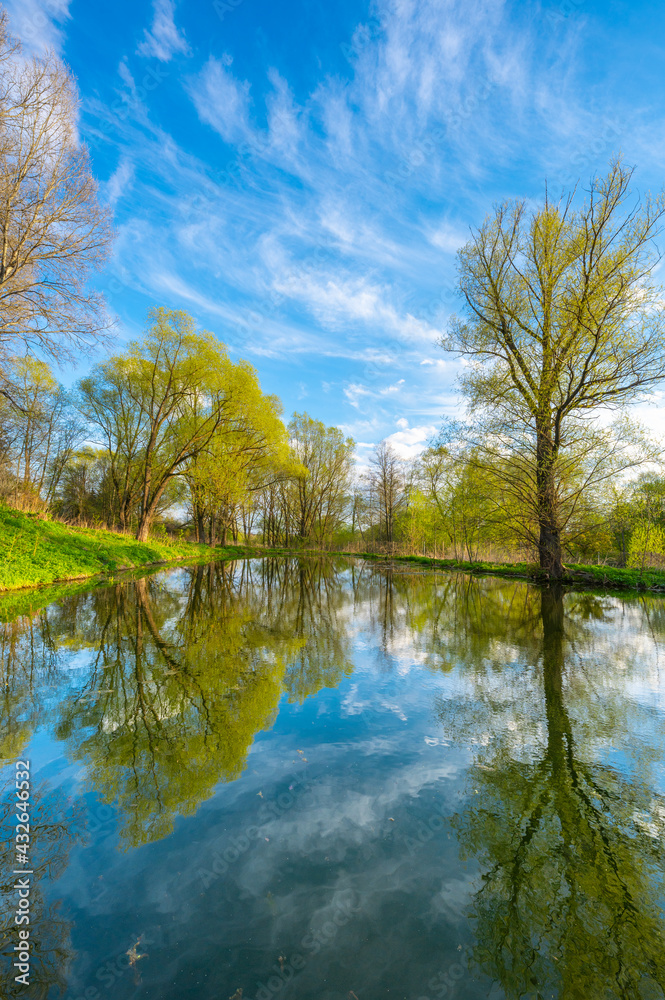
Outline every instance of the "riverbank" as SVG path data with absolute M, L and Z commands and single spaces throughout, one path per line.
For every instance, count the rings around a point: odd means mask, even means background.
M 665 571 L 648 568 L 643 570 L 597 565 L 570 564 L 566 566 L 562 584 L 583 587 L 606 587 L 614 590 L 665 591 Z M 360 552 L 337 552 L 330 555 L 341 555 L 388 563 L 413 563 L 435 568 L 459 571 L 475 575 L 490 575 L 518 578 L 541 584 L 548 582 L 536 563 L 520 563 L 508 564 L 481 562 L 469 562 L 450 559 L 437 559 L 428 556 L 410 555 L 401 556 Z
M 93 581 L 103 582 L 118 574 L 186 562 L 191 563 L 274 555 L 347 556 L 381 563 L 414 564 L 436 569 L 453 570 L 472 574 L 519 578 L 538 583 L 544 582 L 538 565 L 526 563 L 504 564 L 463 561 L 416 555 L 392 555 L 361 552 L 273 549 L 245 546 L 211 547 L 185 541 L 157 540 L 141 543 L 129 536 L 101 529 L 78 528 L 53 520 L 0 507 L 0 594 L 7 594 L 30 588 L 60 585 L 70 591 L 73 584 Z M 571 565 L 566 568 L 563 584 L 585 587 L 602 587 L 619 590 L 665 592 L 665 572 L 652 569 L 639 570 L 605 566 Z
M 141 543 L 131 537 L 107 530 L 79 528 L 0 506 L 0 593 L 57 583 L 69 583 L 101 576 L 108 577 L 120 572 L 186 561 L 191 562 L 247 555 L 252 551 L 244 546 L 231 546 L 212 550 L 207 546 L 184 541 L 157 540 Z

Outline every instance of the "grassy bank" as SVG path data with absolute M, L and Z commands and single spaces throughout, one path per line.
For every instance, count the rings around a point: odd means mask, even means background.
M 131 537 L 100 529 L 77 528 L 0 506 L 0 593 L 50 585 L 48 600 L 56 600 L 61 592 L 70 592 L 79 580 L 79 586 L 89 586 L 92 579 L 97 578 L 100 583 L 123 571 L 145 571 L 149 568 L 181 562 L 208 562 L 221 559 L 271 555 L 350 556 L 376 562 L 413 564 L 480 575 L 494 575 L 543 582 L 538 566 L 528 563 L 502 564 L 483 562 L 468 562 L 415 555 L 398 556 L 363 552 L 324 552 L 309 550 L 265 549 L 243 546 L 210 547 L 193 543 L 158 540 L 140 543 Z M 603 566 L 569 565 L 563 582 L 569 585 L 629 590 L 665 591 L 665 572 L 651 569 L 640 570 Z M 40 601 L 33 594 L 24 598 L 17 594 L 9 603 L 18 605 L 27 600 L 31 607 Z M 6 605 L 9 597 L 4 597 L 1 604 Z
M 647 568 L 641 572 L 637 569 L 602 566 L 572 564 L 566 566 L 566 572 L 562 582 L 567 585 L 601 587 L 636 590 L 665 591 L 665 571 Z M 460 571 L 476 575 L 494 575 L 504 577 L 515 577 L 539 583 L 546 582 L 537 564 L 529 563 L 506 564 L 483 562 L 468 562 L 451 559 L 436 559 L 432 557 L 415 555 L 396 556 L 361 552 L 355 553 L 341 552 L 335 554 L 352 556 L 366 560 L 393 563 L 413 563 L 435 568 Z
M 55 521 L 45 520 L 0 506 L 0 592 L 59 582 L 68 582 L 90 578 L 102 574 L 107 577 L 123 570 L 134 570 L 156 564 L 167 564 L 182 561 L 202 561 L 248 554 L 250 550 L 243 547 L 230 547 L 211 551 L 210 547 L 186 542 L 152 541 L 140 543 L 130 537 L 106 530 L 77 528 Z

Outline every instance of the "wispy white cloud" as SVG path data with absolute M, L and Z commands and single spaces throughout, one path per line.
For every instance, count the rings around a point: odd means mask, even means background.
M 426 322 L 415 317 L 409 313 L 403 314 L 388 300 L 390 290 L 373 283 L 365 278 L 352 278 L 337 272 L 304 273 L 297 269 L 273 279 L 273 288 L 290 299 L 305 304 L 311 313 L 323 325 L 335 328 L 340 322 L 368 324 L 402 340 L 407 344 L 432 344 L 440 334 L 439 330 L 433 328 Z
M 384 388 L 379 391 L 381 395 L 388 395 L 400 392 L 400 391 L 405 383 L 405 379 L 401 379 L 395 383 Z
M 10 26 L 12 33 L 20 38 L 26 52 L 42 53 L 46 50 L 53 50 L 60 55 L 64 44 L 64 24 L 70 17 L 69 9 L 71 0 L 6 0 L 5 5 L 10 18 Z
M 114 208 L 119 200 L 128 193 L 131 188 L 135 173 L 134 165 L 132 161 L 123 157 L 120 161 L 117 168 L 105 184 L 103 185 L 102 192 L 110 206 Z
M 127 63 L 126 59 L 122 59 L 118 65 L 118 73 L 129 94 L 134 98 L 136 98 L 137 89 L 133 75 Z
M 368 387 L 358 383 L 352 383 L 343 388 L 343 394 L 351 405 L 357 408 L 360 406 L 360 400 L 364 397 L 371 396 L 372 394 Z
M 232 61 L 229 56 L 219 59 L 211 57 L 196 78 L 189 81 L 187 85 L 191 97 L 201 120 L 215 129 L 226 142 L 240 142 L 248 137 L 252 131 L 249 119 L 249 83 L 237 79 L 230 70 Z
M 274 69 L 270 69 L 267 75 L 274 89 L 266 97 L 266 104 L 271 147 L 290 158 L 296 156 L 303 136 L 303 126 L 301 120 L 301 111 L 297 107 L 287 81 Z
M 430 243 L 445 253 L 454 254 L 469 238 L 469 233 L 464 231 L 459 227 L 444 222 L 428 233 L 428 238 Z
M 147 57 L 155 58 L 163 62 L 168 62 L 178 53 L 186 55 L 190 52 L 184 33 L 175 25 L 175 0 L 153 0 L 153 21 L 150 29 L 145 29 L 143 41 L 137 46 L 137 54 Z
M 407 449 L 424 444 L 413 436 L 455 406 L 454 379 L 461 366 L 435 346 L 447 319 L 456 308 L 454 254 L 496 200 L 532 192 L 538 198 L 545 175 L 564 168 L 586 136 L 594 110 L 585 98 L 566 37 L 544 34 L 536 20 L 521 18 L 516 31 L 514 8 L 503 0 L 484 0 L 473 6 L 458 0 L 377 0 L 375 19 L 352 35 L 346 73 L 291 74 L 283 62 L 252 74 L 211 38 L 211 52 L 183 84 L 200 121 L 209 127 L 207 163 L 154 124 L 127 63 L 122 63 L 128 112 L 115 126 L 114 139 L 123 153 L 107 189 L 122 208 L 129 188 L 135 199 L 131 246 L 123 242 L 129 270 L 144 276 L 142 291 L 201 313 L 202 320 L 255 359 L 290 360 L 299 372 L 280 373 L 288 406 L 295 404 L 299 382 L 311 373 L 310 396 L 329 410 L 357 414 L 353 435 L 375 441 L 394 429 L 395 410 L 414 427 L 398 427 L 396 443 Z M 612 152 L 609 145 L 599 155 L 599 164 Z M 124 163 L 137 164 L 132 180 Z

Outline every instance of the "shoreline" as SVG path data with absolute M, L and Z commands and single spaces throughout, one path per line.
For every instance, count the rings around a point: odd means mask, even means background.
M 193 542 L 154 538 L 143 544 L 131 537 L 101 528 L 82 528 L 0 506 L 0 607 L 6 608 L 8 598 L 14 597 L 13 603 L 30 603 L 29 598 L 49 589 L 62 593 L 112 582 L 120 576 L 191 564 L 203 564 L 234 559 L 277 557 L 345 557 L 383 564 L 405 565 L 473 575 L 520 579 L 539 585 L 552 584 L 534 563 L 494 563 L 425 556 L 299 548 L 269 547 L 238 544 L 211 547 Z M 665 593 L 665 571 L 648 568 L 644 570 L 584 564 L 568 565 L 560 584 L 567 587 L 592 588 L 620 591 Z
M 175 555 L 171 558 L 136 564 L 121 565 L 109 570 L 97 570 L 91 573 L 57 578 L 35 582 L 0 587 L 0 602 L 5 595 L 39 591 L 47 587 L 80 583 L 90 581 L 113 582 L 120 576 L 158 568 L 169 568 L 181 564 L 191 565 L 198 563 L 206 564 L 232 558 L 250 558 L 254 556 L 295 554 L 293 553 L 278 553 L 274 551 L 258 551 L 245 546 L 226 546 L 213 548 L 206 552 L 193 555 L 187 554 Z M 212 553 L 222 553 L 214 558 L 208 558 Z M 193 547 L 198 543 L 191 543 Z
M 487 563 L 480 561 L 469 562 L 452 559 L 443 559 L 430 556 L 340 552 L 328 554 L 360 558 L 372 561 L 410 563 L 450 571 L 454 570 L 477 576 L 495 576 L 520 579 L 543 586 L 556 585 L 582 587 L 598 587 L 615 590 L 630 590 L 640 592 L 665 593 L 665 571 L 648 568 L 642 571 L 635 569 L 607 566 L 594 566 L 590 564 L 571 564 L 565 568 L 564 577 L 559 581 L 551 581 L 536 564 L 520 563 Z

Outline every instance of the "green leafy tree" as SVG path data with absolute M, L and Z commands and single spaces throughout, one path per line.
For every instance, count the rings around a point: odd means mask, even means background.
M 414 469 L 414 480 L 423 499 L 423 521 L 426 526 L 426 535 L 429 546 L 447 546 L 454 558 L 478 559 L 482 546 L 492 543 L 503 544 L 509 541 L 510 533 L 503 519 L 498 517 L 496 491 L 491 476 L 481 463 L 477 462 L 475 453 L 470 448 L 454 449 L 443 443 L 435 443 L 421 455 Z
M 197 477 L 192 471 L 198 461 L 205 468 L 204 455 L 238 455 L 241 451 L 247 460 L 268 448 L 267 436 L 278 434 L 274 400 L 262 395 L 255 370 L 245 362 L 232 363 L 224 346 L 210 333 L 198 331 L 192 318 L 183 312 L 160 309 L 150 312 L 151 324 L 144 340 L 97 367 L 93 374 L 80 385 L 82 411 L 93 426 L 100 429 L 109 453 L 113 478 L 120 500 L 121 524 L 126 524 L 130 508 L 137 505 L 137 540 L 146 541 L 153 522 L 178 479 Z
M 207 448 L 192 462 L 187 477 L 199 542 L 205 542 L 205 521 L 209 524 L 209 542 L 214 545 L 217 535 L 217 528 L 221 528 L 221 543 L 226 544 L 227 531 L 231 530 L 236 537 L 242 511 L 251 501 L 252 494 L 265 490 L 268 484 L 301 471 L 290 459 L 286 428 L 280 419 L 281 404 L 277 397 L 262 395 L 257 381 L 248 381 L 242 398 L 242 413 L 230 429 L 224 424 L 211 440 Z
M 290 486 L 282 489 L 280 499 L 285 508 L 285 538 L 322 542 L 329 539 L 344 522 L 348 507 L 355 444 L 352 439 L 344 437 L 342 431 L 335 427 L 328 427 L 305 414 L 294 414 L 287 428 L 294 459 L 305 472 L 296 477 Z
M 141 407 L 136 405 L 132 388 L 125 376 L 124 365 L 115 357 L 96 366 L 91 375 L 81 380 L 78 386 L 77 405 L 82 415 L 94 431 L 107 455 L 112 491 L 106 517 L 108 527 L 118 527 L 123 531 L 128 530 L 136 518 L 141 492 L 141 485 L 144 474 L 144 440 L 145 416 Z
M 8 360 L 12 375 L 12 401 L 0 399 L 0 418 L 6 437 L 6 476 L 3 493 L 6 501 L 16 508 L 34 511 L 44 510 L 52 503 L 64 467 L 81 436 L 82 430 L 80 422 L 73 411 L 67 394 L 57 382 L 48 364 L 30 357 Z
M 538 554 L 542 570 L 555 580 L 563 575 L 561 482 L 566 482 L 565 466 L 584 446 L 592 414 L 600 407 L 621 407 L 646 394 L 665 376 L 665 313 L 652 274 L 659 257 L 654 242 L 660 231 L 665 200 L 647 196 L 643 204 L 629 204 L 632 171 L 615 162 L 606 178 L 593 180 L 585 203 L 578 206 L 573 195 L 556 204 L 546 197 L 543 207 L 530 211 L 524 200 L 499 206 L 458 253 L 460 288 L 466 302 L 466 317 L 454 320 L 442 345 L 472 360 L 461 380 L 472 414 L 484 414 L 482 433 L 476 438 L 480 450 L 489 445 L 487 465 L 499 454 L 507 457 L 501 482 L 517 484 L 517 494 L 534 496 Z M 583 475 L 574 496 L 582 496 L 587 485 Z M 521 481 L 510 455 L 518 454 Z

